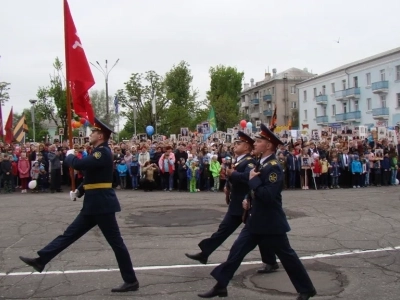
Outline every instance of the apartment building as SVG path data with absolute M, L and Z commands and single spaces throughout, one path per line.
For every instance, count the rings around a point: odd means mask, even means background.
M 299 114 L 300 126 L 307 124 L 310 129 L 328 126 L 333 127 L 353 126 L 361 125 L 370 127 L 377 126 L 394 126 L 400 123 L 400 48 L 396 48 L 337 68 L 310 79 L 297 84 L 299 104 Z
M 310 78 L 315 76 L 306 69 L 302 70 L 297 68 L 291 68 L 280 73 L 273 69 L 273 74 L 265 73 L 264 80 L 254 83 L 254 79 L 250 79 L 250 84 L 245 83 L 244 88 L 240 96 L 240 103 L 239 107 L 240 111 L 245 118 L 254 124 L 265 123 L 269 123 L 273 115 L 275 107 L 277 108 L 277 125 L 286 125 L 292 117 L 292 111 L 298 108 L 298 99 L 297 95 L 296 84 Z

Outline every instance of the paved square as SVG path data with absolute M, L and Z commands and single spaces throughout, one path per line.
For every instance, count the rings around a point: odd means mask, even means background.
M 206 291 L 214 285 L 214 280 L 209 274 L 214 265 L 224 261 L 239 231 L 226 241 L 211 257 L 206 267 L 186 258 L 184 252 L 198 253 L 197 243 L 214 232 L 227 209 L 223 194 L 202 192 L 194 194 L 174 192 L 117 191 L 123 210 L 117 215 L 122 233 L 133 260 L 141 286 L 139 291 L 115 295 L 109 290 L 122 283 L 114 255 L 98 228 L 91 231 L 47 265 L 44 274 L 35 273 L 18 259 L 19 254 L 34 258 L 37 251 L 62 232 L 72 221 L 81 207 L 81 202 L 71 202 L 67 194 L 24 194 L 0 195 L 0 245 L 1 249 L 0 274 L 0 297 L 6 299 L 123 299 L 199 299 L 196 293 Z M 283 191 L 284 205 L 292 230 L 290 234 L 291 244 L 303 261 L 313 280 L 318 292 L 316 299 L 373 299 L 398 300 L 400 293 L 400 187 L 309 191 Z M 256 249 L 245 258 L 247 263 L 241 266 L 228 289 L 229 299 L 295 299 L 295 292 L 282 266 L 276 274 L 258 275 L 255 271 L 261 266 L 259 253 Z

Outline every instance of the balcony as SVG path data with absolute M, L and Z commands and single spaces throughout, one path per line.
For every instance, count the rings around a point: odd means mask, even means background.
M 250 114 L 250 116 L 253 120 L 254 119 L 258 119 L 260 117 L 260 113 L 257 111 L 253 112 Z
M 273 111 L 271 110 L 264 110 L 263 113 L 264 116 L 271 117 L 273 115 Z
M 253 105 L 258 105 L 259 103 L 259 99 L 257 98 L 253 99 L 251 101 L 252 106 Z
M 374 119 L 389 119 L 389 108 L 387 107 L 383 107 L 379 108 L 376 108 L 372 109 L 372 115 Z
M 326 95 L 320 95 L 316 97 L 316 103 L 319 104 L 323 105 L 327 105 L 328 100 L 328 96 Z
M 335 92 L 335 96 L 336 100 L 344 100 L 346 92 L 345 90 L 340 90 L 342 91 L 337 91 Z
M 269 102 L 267 101 L 272 101 L 272 95 L 268 94 L 269 95 L 264 95 L 263 98 L 263 100 Z
M 359 98 L 360 94 L 360 88 L 356 87 L 358 88 L 354 87 L 356 88 L 350 88 L 345 90 L 345 96 L 347 99 L 352 98 Z
M 248 108 L 249 106 L 249 101 L 248 100 L 244 100 L 244 102 L 242 99 L 241 104 L 241 108 Z
M 343 122 L 360 121 L 361 119 L 361 111 L 354 111 L 352 112 L 344 113 L 340 114 L 336 114 L 336 116 L 335 117 L 337 122 Z
M 327 124 L 328 122 L 328 116 L 317 116 L 316 119 L 316 123 L 319 125 Z
M 378 82 L 372 83 L 372 92 L 376 94 L 380 94 L 384 93 L 387 94 L 388 92 L 388 81 L 380 81 Z

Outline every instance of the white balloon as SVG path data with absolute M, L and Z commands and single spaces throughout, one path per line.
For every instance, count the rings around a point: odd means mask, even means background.
M 35 189 L 37 185 L 37 181 L 35 180 L 31 180 L 33 181 L 30 181 L 28 185 L 29 189 Z
M 398 185 L 399 185 L 399 181 L 400 180 L 396 179 L 395 184 Z

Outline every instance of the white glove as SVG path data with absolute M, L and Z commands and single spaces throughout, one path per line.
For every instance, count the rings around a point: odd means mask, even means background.
M 74 155 L 75 154 L 75 150 L 73 149 L 71 149 L 67 151 L 66 156 L 70 155 L 70 154 Z
M 70 198 L 72 201 L 76 201 L 76 198 L 79 197 L 80 193 L 79 194 L 79 190 L 75 189 L 75 191 L 70 191 Z

